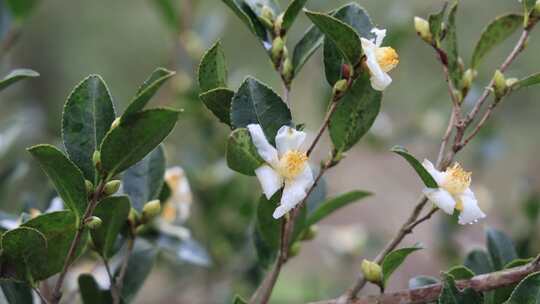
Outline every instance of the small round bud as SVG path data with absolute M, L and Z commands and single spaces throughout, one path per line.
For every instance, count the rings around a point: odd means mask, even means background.
M 468 69 L 463 73 L 462 84 L 464 89 L 469 89 L 477 75 L 477 71 L 472 69 Z
M 318 231 L 318 227 L 315 225 L 313 225 L 309 227 L 302 236 L 302 240 L 304 241 L 308 241 L 313 240 L 316 236 Z
M 92 193 L 94 190 L 94 186 L 92 182 L 88 180 L 85 180 L 85 184 L 87 193 Z
M 283 50 L 285 46 L 285 44 L 282 38 L 281 37 L 277 37 L 273 40 L 272 45 L 271 53 L 272 59 L 275 63 L 280 61 L 278 60 L 280 60 L 283 53 Z
M 292 80 L 293 76 L 294 70 L 291 60 L 287 57 L 284 61 L 283 64 L 282 73 L 286 81 L 289 82 Z
M 141 220 L 143 223 L 147 223 L 154 218 L 159 215 L 160 215 L 161 211 L 161 205 L 159 200 L 152 200 L 144 205 L 142 213 L 142 217 Z
M 261 10 L 261 13 L 259 17 L 260 20 L 267 29 L 272 30 L 273 30 L 274 26 L 274 14 L 271 8 L 264 4 Z
M 97 151 L 94 151 L 92 158 L 94 166 L 96 166 L 96 168 L 100 168 L 99 167 L 101 163 L 101 156 L 100 151 L 96 150 Z
M 292 244 L 289 250 L 289 257 L 293 257 L 297 256 L 300 252 L 301 248 L 301 244 L 298 242 L 296 242 Z
M 95 216 L 90 216 L 92 217 L 87 218 L 84 222 L 85 227 L 89 229 L 94 230 L 98 228 L 102 225 L 102 221 L 99 217 Z
M 107 182 L 103 190 L 104 194 L 106 195 L 110 195 L 114 194 L 119 190 L 121 183 L 121 181 L 119 180 L 113 180 L 108 182 Z
M 430 26 L 428 21 L 422 18 L 418 17 L 414 17 L 414 26 L 417 33 L 424 41 L 428 43 L 432 43 L 432 35 L 430 31 Z
M 341 74 L 344 79 L 350 79 L 352 75 L 352 73 L 351 73 L 353 69 L 352 68 L 349 64 L 342 64 L 341 70 Z
M 122 117 L 117 117 L 113 122 L 111 125 L 111 129 L 113 129 L 119 126 L 121 118 Z
M 339 96 L 345 92 L 348 88 L 348 80 L 342 79 L 338 81 L 334 84 L 333 91 L 334 96 Z
M 369 261 L 365 259 L 364 259 L 361 264 L 361 270 L 366 280 L 372 283 L 379 284 L 382 282 L 382 270 L 381 266 L 374 262 Z
M 508 78 L 506 81 L 506 86 L 509 88 L 513 87 L 515 84 L 519 82 L 519 79 L 515 78 Z
M 495 96 L 497 97 L 501 97 L 506 94 L 507 90 L 506 80 L 504 74 L 498 70 L 497 69 L 493 77 L 493 88 L 495 92 Z
M 128 220 L 131 224 L 133 226 L 137 226 L 138 220 L 139 220 L 139 216 L 137 212 L 134 208 L 131 208 L 129 213 L 128 216 Z
M 283 14 L 280 14 L 276 19 L 274 23 L 274 32 L 276 36 L 284 36 L 285 34 L 285 30 L 284 32 L 282 28 L 283 20 Z

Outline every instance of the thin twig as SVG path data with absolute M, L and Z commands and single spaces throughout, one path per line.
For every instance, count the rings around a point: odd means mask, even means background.
M 330 120 L 332 116 L 335 112 L 337 108 L 337 105 L 341 97 L 337 97 L 333 95 L 331 99 L 330 105 L 326 113 L 321 126 L 318 131 L 316 136 L 311 144 L 307 150 L 306 155 L 309 157 L 318 143 L 322 136 L 322 135 L 327 128 L 330 122 Z
M 49 303 L 44 295 L 43 295 L 38 287 L 32 287 L 32 288 L 37 295 L 38 295 L 40 299 L 43 304 L 49 304 Z
M 468 144 L 479 132 L 484 126 L 487 121 L 491 116 L 498 103 L 494 102 L 494 103 L 490 104 L 489 108 L 487 109 L 482 118 L 467 138 L 463 140 L 463 142 L 459 144 L 459 149 L 460 149 Z

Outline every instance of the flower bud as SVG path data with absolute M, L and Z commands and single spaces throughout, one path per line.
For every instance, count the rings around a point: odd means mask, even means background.
M 515 78 L 508 78 L 506 81 L 506 86 L 509 88 L 513 87 L 515 84 L 519 82 L 519 79 Z
M 267 29 L 272 30 L 273 30 L 274 26 L 274 14 L 270 7 L 266 6 L 268 5 L 263 5 L 259 19 Z
M 142 213 L 142 217 L 141 220 L 143 223 L 147 223 L 161 213 L 161 205 L 159 200 L 152 200 L 144 205 Z
M 284 60 L 283 64 L 282 73 L 286 81 L 289 82 L 292 80 L 294 71 L 293 68 L 293 66 L 291 61 L 288 57 Z
M 117 117 L 112 123 L 111 125 L 111 129 L 113 129 L 117 127 L 118 127 L 118 126 L 120 123 L 121 117 Z
M 344 79 L 350 79 L 352 75 L 351 71 L 353 70 L 349 64 L 342 64 L 341 70 L 341 74 Z
M 468 69 L 464 72 L 462 80 L 463 82 L 462 84 L 464 89 L 468 90 L 471 86 L 473 82 L 477 75 L 477 71 L 472 69 Z
M 85 227 L 89 229 L 94 230 L 98 228 L 102 225 L 102 221 L 99 217 L 95 216 L 90 216 L 92 217 L 87 218 L 84 222 Z
M 315 225 L 313 225 L 309 227 L 302 236 L 302 241 L 308 241 L 313 240 L 316 236 L 318 231 L 318 227 Z
M 137 226 L 137 225 L 139 218 L 137 211 L 133 208 L 131 208 L 129 213 L 128 216 L 128 220 L 131 224 L 133 226 Z
M 501 97 L 506 94 L 507 90 L 506 80 L 504 74 L 498 70 L 497 69 L 493 77 L 493 88 L 495 92 L 495 96 L 497 97 Z
M 94 186 L 92 182 L 88 180 L 85 180 L 85 184 L 87 193 L 89 194 L 93 192 L 94 190 Z
M 277 37 L 273 40 L 272 44 L 271 55 L 274 62 L 274 63 L 279 62 L 279 61 L 281 58 L 285 44 L 282 38 L 281 37 Z
M 364 276 L 366 280 L 372 283 L 379 284 L 382 282 L 382 270 L 381 266 L 374 262 L 369 261 L 365 259 L 364 259 L 361 264 L 361 269 Z
M 338 81 L 337 81 L 334 86 L 333 89 L 333 95 L 335 96 L 339 96 L 345 92 L 348 88 L 348 80 L 342 79 Z
M 96 150 L 97 151 L 94 151 L 92 158 L 94 166 L 97 168 L 99 168 L 101 163 L 101 156 L 100 151 Z
M 284 36 L 285 34 L 285 30 L 284 32 L 282 28 L 283 18 L 284 14 L 280 14 L 276 19 L 274 23 L 274 32 L 276 36 Z
M 301 248 L 301 244 L 298 242 L 296 242 L 292 244 L 289 250 L 289 257 L 293 257 L 297 256 L 300 252 Z
M 119 190 L 121 183 L 121 181 L 119 180 L 114 180 L 107 182 L 106 185 L 105 184 L 103 191 L 105 195 L 110 195 L 114 194 Z
M 414 17 L 414 26 L 417 33 L 424 41 L 428 43 L 432 43 L 432 35 L 430 31 L 430 26 L 428 21 L 422 18 L 418 17 Z

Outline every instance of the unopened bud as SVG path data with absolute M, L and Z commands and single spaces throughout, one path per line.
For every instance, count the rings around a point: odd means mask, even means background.
M 141 220 L 143 223 L 147 223 L 161 213 L 161 205 L 159 200 L 152 200 L 144 205 L 142 213 L 142 217 Z
M 414 17 L 414 26 L 417 33 L 422 39 L 428 43 L 432 43 L 432 35 L 430 31 L 430 26 L 428 21 L 422 18 L 418 17 Z
M 348 88 L 348 80 L 342 79 L 341 79 L 334 84 L 333 91 L 334 96 L 339 96 L 345 92 Z
M 468 69 L 463 73 L 462 84 L 464 89 L 469 89 L 477 75 L 477 71 L 472 69 Z
M 302 240 L 304 241 L 308 241 L 313 240 L 316 236 L 318 231 L 318 227 L 316 225 L 312 225 L 306 230 L 302 236 Z
M 509 88 L 513 87 L 515 84 L 519 82 L 519 79 L 515 78 L 508 78 L 506 81 L 506 86 Z
M 261 13 L 259 17 L 260 20 L 267 29 L 272 30 L 273 30 L 274 26 L 274 14 L 271 8 L 264 4 L 261 10 Z
M 131 208 L 129 213 L 128 216 L 128 220 L 131 224 L 132 226 L 136 226 L 138 222 L 139 218 L 139 216 L 137 212 L 134 208 Z
M 272 44 L 271 55 L 274 62 L 274 63 L 279 62 L 279 61 L 281 58 L 285 44 L 282 38 L 281 37 L 277 37 L 273 40 Z
M 93 192 L 94 190 L 94 186 L 92 182 L 88 180 L 85 180 L 85 184 L 86 190 L 88 194 Z
M 89 229 L 94 230 L 98 228 L 102 225 L 102 221 L 99 217 L 95 216 L 90 216 L 92 217 L 87 218 L 84 222 L 85 227 Z
M 501 71 L 497 70 L 496 71 L 493 77 L 493 88 L 495 92 L 495 96 L 497 97 L 501 97 L 506 94 L 507 90 L 506 80 L 504 75 Z
M 96 150 L 97 151 L 94 151 L 92 158 L 94 166 L 97 168 L 99 168 L 101 163 L 101 156 L 100 151 Z
M 382 270 L 381 266 L 374 262 L 369 261 L 365 259 L 364 259 L 361 264 L 361 269 L 364 276 L 366 280 L 372 283 L 379 284 L 382 282 Z
M 341 70 L 341 74 L 344 79 L 350 79 L 352 75 L 351 74 L 352 69 L 350 65 L 348 64 L 342 64 Z
M 297 256 L 300 252 L 301 248 L 301 244 L 298 242 L 296 242 L 292 244 L 289 250 L 289 257 L 293 257 Z
M 111 129 L 113 129 L 119 126 L 121 118 L 122 117 L 117 117 L 113 122 L 111 125 Z
M 276 36 L 283 36 L 286 34 L 283 30 L 282 28 L 283 20 L 283 14 L 280 14 L 276 19 L 274 23 L 274 32 Z
M 291 61 L 288 57 L 284 60 L 283 64 L 282 73 L 286 81 L 289 82 L 292 80 L 294 71 L 293 68 L 293 66 Z
M 110 195 L 114 194 L 119 190 L 121 183 L 121 181 L 119 180 L 114 180 L 107 182 L 106 185 L 105 184 L 103 191 L 105 195 Z

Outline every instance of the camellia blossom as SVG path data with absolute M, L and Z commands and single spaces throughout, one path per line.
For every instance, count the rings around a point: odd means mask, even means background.
M 162 219 L 170 223 L 175 221 L 184 222 L 186 221 L 190 214 L 190 209 L 192 202 L 192 195 L 190 185 L 183 169 L 179 166 L 175 166 L 167 169 L 165 173 L 165 181 L 171 190 L 171 195 L 163 205 L 162 209 Z
M 459 224 L 471 224 L 486 216 L 479 207 L 476 197 L 470 188 L 471 178 L 471 173 L 464 171 L 462 167 L 457 163 L 443 171 L 438 171 L 430 161 L 426 159 L 423 163 L 424 168 L 429 172 L 440 188 L 426 188 L 422 191 L 428 198 L 432 202 L 445 212 L 452 215 L 456 209 L 460 212 L 459 217 Z
M 380 91 L 384 90 L 392 83 L 392 78 L 387 74 L 399 64 L 399 57 L 396 51 L 391 47 L 380 47 L 386 35 L 386 30 L 384 29 L 373 28 L 371 32 L 376 36 L 374 39 L 361 38 L 361 42 L 363 50 L 366 56 L 366 64 L 370 72 L 371 77 L 370 79 L 373 89 Z
M 266 163 L 255 170 L 256 175 L 261 185 L 264 194 L 268 200 L 279 190 L 284 186 L 279 206 L 274 211 L 273 216 L 276 220 L 281 217 L 293 208 L 306 197 L 307 192 L 314 182 L 312 171 L 308 163 L 308 158 L 305 152 L 301 151 L 300 148 L 306 137 L 306 133 L 287 126 L 282 126 L 278 131 L 275 140 L 277 149 L 268 142 L 260 125 L 256 124 L 251 124 L 247 126 L 253 142 L 260 156 Z

